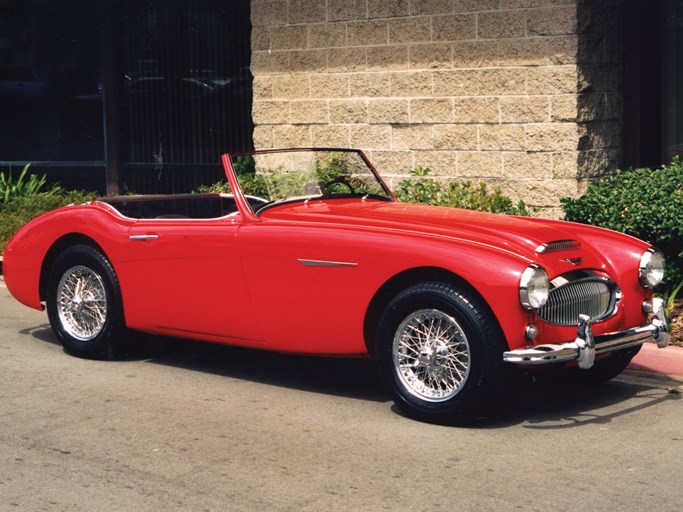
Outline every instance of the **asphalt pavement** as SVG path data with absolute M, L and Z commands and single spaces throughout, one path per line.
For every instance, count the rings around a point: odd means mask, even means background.
M 528 383 L 510 395 L 502 416 L 464 429 L 420 423 L 404 417 L 381 388 L 372 361 L 293 356 L 159 337 L 142 340 L 138 355 L 115 362 L 83 360 L 66 355 L 49 327 L 45 313 L 27 308 L 12 299 L 0 280 L 0 511 L 103 512 L 126 510 L 135 512 L 244 511 L 264 510 L 278 512 L 360 511 L 435 512 L 451 510 L 494 512 L 586 510 L 601 512 L 655 510 L 659 512 L 680 512 L 683 495 L 680 476 L 683 453 L 683 385 L 656 378 L 634 380 L 632 371 L 594 390 L 565 383 Z

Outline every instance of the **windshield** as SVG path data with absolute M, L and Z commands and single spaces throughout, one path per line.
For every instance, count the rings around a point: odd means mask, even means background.
M 232 166 L 241 189 L 255 213 L 265 207 L 289 201 L 312 199 L 352 198 L 356 197 L 366 199 L 393 200 L 392 196 L 358 151 L 348 150 L 286 150 L 230 157 Z

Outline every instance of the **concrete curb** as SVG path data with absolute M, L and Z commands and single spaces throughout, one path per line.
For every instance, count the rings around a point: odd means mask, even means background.
M 634 372 L 651 373 L 659 375 L 664 375 L 673 379 L 683 381 L 683 348 L 676 346 L 670 346 L 664 349 L 659 349 L 654 343 L 645 343 L 638 354 L 634 357 L 627 369 Z

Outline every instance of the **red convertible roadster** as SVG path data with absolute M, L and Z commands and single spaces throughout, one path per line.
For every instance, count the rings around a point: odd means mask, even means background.
M 110 197 L 49 212 L 26 225 L 12 238 L 3 257 L 6 286 L 17 299 L 31 308 L 46 309 L 52 328 L 68 353 L 82 357 L 113 358 L 131 338 L 126 331 L 132 330 L 291 353 L 375 357 L 381 377 L 397 404 L 414 417 L 432 422 L 457 423 L 481 414 L 498 398 L 510 370 L 534 367 L 558 368 L 577 367 L 576 379 L 605 380 L 620 374 L 645 341 L 656 340 L 661 348 L 668 344 L 667 324 L 660 299 L 653 298 L 652 290 L 663 278 L 664 262 L 660 253 L 642 241 L 607 230 L 559 221 L 399 203 L 361 151 L 341 149 L 266 151 L 222 157 L 231 193 Z

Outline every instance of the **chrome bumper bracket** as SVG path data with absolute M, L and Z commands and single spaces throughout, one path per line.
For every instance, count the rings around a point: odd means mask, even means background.
M 589 316 L 580 314 L 577 335 L 575 342 L 578 348 L 578 364 L 580 368 L 585 369 L 591 368 L 594 364 L 595 356 L 596 353 L 595 342 L 591 329 L 591 320 Z
M 594 364 L 595 356 L 599 354 L 624 349 L 642 344 L 647 341 L 656 340 L 659 348 L 664 348 L 668 346 L 669 332 L 663 300 L 657 297 L 653 302 L 653 313 L 651 322 L 643 326 L 598 336 L 594 336 L 591 329 L 591 321 L 589 317 L 581 314 L 578 321 L 577 336 L 573 342 L 541 345 L 532 347 L 504 352 L 503 357 L 505 362 L 526 366 L 544 365 L 567 362 L 576 360 L 581 369 L 590 369 Z

